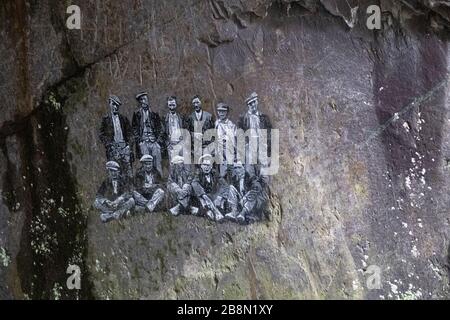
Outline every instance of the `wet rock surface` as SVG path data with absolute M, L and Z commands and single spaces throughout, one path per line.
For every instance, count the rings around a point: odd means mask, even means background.
M 59 1 L 19 1 L 5 1 L 0 10 L 1 40 L 0 93 L 2 104 L 0 123 L 0 298 L 198 298 L 211 299 L 284 298 L 417 299 L 448 298 L 450 134 L 448 81 L 450 8 L 447 1 L 379 1 L 382 11 L 382 30 L 370 31 L 366 27 L 368 1 L 214 1 L 78 1 L 82 12 L 82 30 L 66 30 L 66 3 Z M 133 95 L 141 90 L 148 90 L 152 109 L 165 114 L 165 98 L 173 93 L 181 99 L 181 112 L 190 113 L 189 98 L 197 93 L 204 97 L 205 110 L 214 114 L 214 104 L 223 100 L 230 104 L 232 121 L 245 110 L 244 99 L 254 89 L 261 95 L 261 108 L 280 131 L 280 170 L 270 181 L 270 221 L 244 226 L 228 223 L 218 224 L 191 216 L 172 217 L 168 213 L 138 214 L 118 222 L 102 224 L 92 205 L 98 186 L 104 177 L 104 152 L 97 131 L 111 92 L 124 101 L 121 111 L 130 118 L 137 105 Z M 70 291 L 66 286 L 68 264 L 78 264 L 82 271 L 82 291 Z M 367 280 L 380 270 L 380 288 L 372 288 Z

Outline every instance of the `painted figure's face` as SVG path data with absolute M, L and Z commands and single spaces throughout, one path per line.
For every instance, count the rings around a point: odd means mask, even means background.
M 192 100 L 192 106 L 194 107 L 195 111 L 200 112 L 201 110 L 202 105 L 200 99 L 198 98 L 196 98 Z
M 218 114 L 219 120 L 226 120 L 228 112 L 229 111 L 222 110 L 218 110 Z
M 141 106 L 144 110 L 148 110 L 149 107 L 148 98 L 146 95 L 144 95 L 139 98 L 139 102 Z
M 208 174 L 210 173 L 212 169 L 212 165 L 211 162 L 207 161 L 201 164 L 201 168 L 203 172 L 203 173 Z
M 245 175 L 245 171 L 244 167 L 240 166 L 234 168 L 236 175 L 239 179 L 243 178 Z
M 177 105 L 176 100 L 168 100 L 168 107 L 171 112 L 175 112 L 175 111 L 177 107 Z
M 121 106 L 112 100 L 110 100 L 109 103 L 110 108 L 112 113 L 115 115 L 117 115 L 119 112 L 119 106 Z
M 249 111 L 253 114 L 255 114 L 258 110 L 258 99 L 256 99 L 254 100 L 249 103 L 248 104 Z
M 153 161 L 147 161 L 143 163 L 143 167 L 146 172 L 150 172 L 152 170 L 153 166 Z
M 108 169 L 108 173 L 111 180 L 118 180 L 119 176 L 119 170 L 113 169 Z

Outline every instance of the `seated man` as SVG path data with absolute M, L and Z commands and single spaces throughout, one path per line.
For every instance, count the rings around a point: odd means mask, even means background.
M 198 199 L 203 207 L 206 211 L 206 215 L 211 219 L 217 221 L 221 221 L 224 217 L 217 207 L 223 207 L 224 199 L 224 192 L 227 188 L 225 181 L 213 169 L 213 161 L 211 155 L 208 154 L 203 156 L 199 159 L 200 165 L 200 169 L 197 175 L 192 182 L 192 187 L 195 195 Z
M 163 201 L 165 193 L 161 187 L 161 177 L 158 171 L 154 168 L 153 161 L 153 157 L 150 155 L 143 155 L 140 160 L 142 167 L 137 170 L 134 180 L 135 191 L 133 192 L 133 196 L 138 210 L 146 208 L 150 213 L 154 211 L 157 206 Z
M 126 214 L 128 214 L 135 204 L 134 200 L 131 194 L 127 180 L 120 175 L 120 167 L 118 163 L 114 161 L 110 161 L 105 164 L 108 171 L 108 177 L 101 185 L 97 193 L 96 198 L 93 206 L 101 212 L 100 218 L 102 222 L 107 222 L 114 219 L 118 220 L 119 219 Z
M 184 158 L 178 155 L 172 156 L 170 170 L 168 181 L 168 191 L 174 203 L 176 201 L 176 205 L 170 209 L 171 214 L 175 216 L 179 215 L 181 213 L 185 213 L 189 211 L 192 214 L 197 214 L 199 209 L 196 207 L 191 206 L 191 201 L 192 189 L 191 185 L 192 179 L 190 172 L 184 163 Z
M 267 202 L 268 196 L 265 187 L 266 183 L 265 178 L 259 175 L 252 175 L 248 173 L 240 162 L 236 162 L 234 165 L 232 182 L 229 189 L 228 202 L 232 211 L 224 216 L 232 221 L 236 221 L 240 223 L 251 222 L 260 219 L 261 213 L 264 208 L 264 206 Z

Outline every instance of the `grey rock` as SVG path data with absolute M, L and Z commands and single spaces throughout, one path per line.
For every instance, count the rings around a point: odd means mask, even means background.
M 286 298 L 415 299 L 449 298 L 449 182 L 450 136 L 448 79 L 450 56 L 448 51 L 449 11 L 447 1 L 382 1 L 383 29 L 371 32 L 365 28 L 367 1 L 279 1 L 263 0 L 241 1 L 133 1 L 78 1 L 83 13 L 82 30 L 66 30 L 64 2 L 50 0 L 37 2 L 7 1 L 0 13 L 0 58 L 0 97 L 3 104 L 0 122 L 0 298 L 198 298 L 211 299 Z M 112 92 L 124 102 L 121 111 L 130 118 L 135 107 L 134 93 L 147 89 L 151 106 L 163 115 L 166 96 L 173 94 L 181 98 L 179 112 L 190 113 L 190 98 L 197 93 L 204 97 L 203 108 L 214 115 L 217 102 L 226 101 L 231 107 L 230 116 L 234 121 L 245 108 L 244 100 L 252 90 L 259 92 L 262 112 L 268 114 L 283 140 L 280 146 L 280 172 L 271 179 L 270 205 L 271 221 L 245 226 L 228 223 L 219 224 L 192 216 L 173 217 L 167 212 L 135 216 L 103 225 L 91 205 L 104 171 L 103 147 L 97 138 L 100 119 L 107 108 L 105 101 Z M 74 292 L 65 289 L 66 267 L 74 262 L 82 267 L 82 291 Z M 371 290 L 366 283 L 375 265 L 381 272 L 381 288 Z

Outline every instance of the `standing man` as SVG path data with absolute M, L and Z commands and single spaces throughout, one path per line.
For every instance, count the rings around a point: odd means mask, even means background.
M 165 128 L 166 144 L 169 156 L 169 160 L 171 164 L 174 156 L 181 156 L 183 153 L 183 147 L 182 143 L 183 138 L 182 133 L 182 129 L 185 128 L 185 122 L 183 118 L 180 114 L 176 112 L 177 106 L 177 101 L 175 96 L 171 96 L 167 98 L 167 104 L 169 111 L 166 115 L 164 122 Z
M 106 168 L 108 172 L 108 178 L 104 180 L 99 189 L 93 206 L 101 212 L 100 218 L 103 223 L 107 222 L 111 220 L 117 220 L 121 218 L 126 214 L 128 214 L 135 204 L 134 200 L 131 194 L 129 186 L 126 179 L 123 178 L 120 174 L 120 165 L 114 161 L 108 161 L 106 164 Z
M 132 141 L 132 131 L 128 119 L 119 113 L 119 108 L 122 104 L 119 98 L 112 94 L 109 98 L 109 103 L 110 111 L 102 120 L 99 137 L 106 150 L 106 157 L 108 161 L 113 160 L 119 163 L 120 165 L 125 171 L 128 177 L 131 178 L 132 174 L 131 164 L 133 160 L 133 154 L 131 150 L 130 144 Z
M 136 94 L 136 98 L 139 104 L 139 109 L 134 112 L 132 120 L 132 126 L 134 138 L 136 145 L 136 152 L 138 157 L 148 154 L 154 158 L 153 163 L 162 177 L 161 146 L 163 142 L 163 133 L 161 120 L 158 113 L 151 111 L 150 108 L 147 91 Z
M 202 103 L 200 97 L 196 94 L 191 101 L 192 106 L 194 110 L 190 115 L 187 120 L 187 127 L 191 134 L 192 140 L 191 138 L 193 149 L 196 144 L 201 145 L 202 149 L 209 145 L 213 141 L 203 141 L 203 136 L 206 130 L 214 128 L 214 123 L 212 115 L 208 112 L 202 109 Z M 195 158 L 193 163 L 197 163 L 197 158 Z
M 228 166 L 233 164 L 235 156 L 236 142 L 236 125 L 232 121 L 228 119 L 229 107 L 226 103 L 220 103 L 217 105 L 218 119 L 215 123 L 215 128 L 217 131 L 216 158 L 217 157 L 221 158 L 219 162 L 219 168 L 220 176 L 224 177 L 227 171 Z
M 165 193 L 161 186 L 162 182 L 160 173 L 155 169 L 153 162 L 154 161 L 152 156 L 146 154 L 141 157 L 140 161 L 142 165 L 137 171 L 135 176 L 134 183 L 135 191 L 133 192 L 133 196 L 135 200 L 136 206 L 142 208 L 146 208 L 150 213 L 154 211 L 157 206 L 161 203 L 164 198 Z
M 175 216 L 179 215 L 181 213 L 189 212 L 194 215 L 197 215 L 199 208 L 191 206 L 192 187 L 191 185 L 192 181 L 192 177 L 191 173 L 188 168 L 184 163 L 184 157 L 177 155 L 172 157 L 168 182 L 168 191 L 174 201 L 176 205 L 170 209 L 171 214 Z
M 270 156 L 271 136 L 270 130 L 272 129 L 270 119 L 266 115 L 259 112 L 258 96 L 254 91 L 246 100 L 248 111 L 239 117 L 238 127 L 246 132 L 247 130 L 251 130 L 249 140 L 246 144 L 246 168 L 250 173 L 255 174 L 255 166 L 260 164 L 267 165 L 266 161 L 260 161 L 262 160 L 259 155 L 259 146 L 264 143 L 267 147 L 268 156 Z M 267 140 L 263 141 L 261 139 L 261 130 L 266 130 L 267 136 Z
M 218 222 L 223 220 L 224 217 L 217 207 L 224 208 L 224 198 L 226 191 L 228 188 L 224 179 L 219 177 L 213 168 L 213 159 L 211 155 L 207 154 L 199 158 L 200 164 L 200 169 L 192 183 L 192 187 L 195 195 L 201 204 L 201 205 L 206 211 L 206 216 L 209 218 Z

